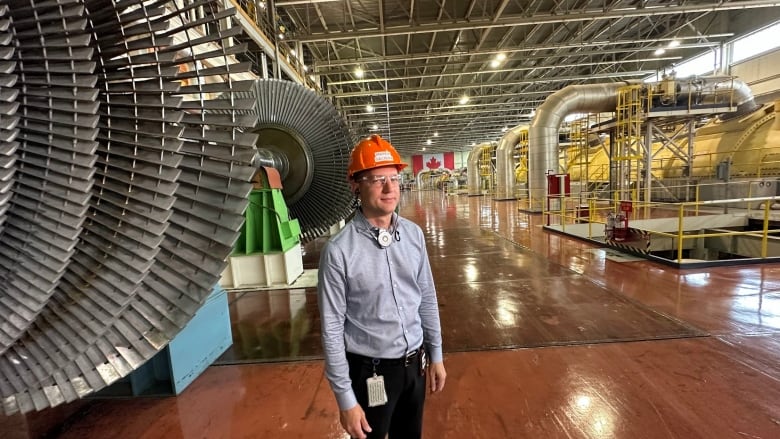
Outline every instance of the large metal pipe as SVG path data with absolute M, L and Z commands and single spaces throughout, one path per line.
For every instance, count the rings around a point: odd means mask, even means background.
M 541 211 L 547 188 L 546 173 L 558 173 L 558 133 L 560 125 L 567 115 L 579 112 L 610 112 L 616 110 L 618 89 L 626 85 L 642 82 L 633 80 L 606 84 L 570 85 L 549 96 L 537 110 L 529 131 L 529 167 L 528 172 L 530 201 L 529 206 L 532 211 Z M 731 90 L 732 101 L 738 108 L 737 112 L 725 115 L 731 117 L 754 111 L 757 107 L 749 87 L 741 80 L 725 76 L 711 76 L 690 79 L 680 85 L 679 94 L 700 93 L 704 104 L 723 95 L 719 92 Z
M 744 115 L 756 110 L 759 106 L 755 101 L 749 86 L 739 79 L 728 76 L 709 76 L 705 77 L 692 78 L 687 84 L 683 84 L 683 91 L 685 91 L 685 85 L 689 87 L 699 87 L 702 98 L 702 104 L 715 103 L 719 103 L 724 100 L 725 93 L 731 91 L 730 97 L 732 104 L 738 107 L 737 112 L 721 114 L 721 119 L 725 120 Z
M 570 114 L 580 112 L 584 113 L 593 112 L 610 112 L 615 110 L 617 105 L 617 92 L 619 88 L 638 81 L 601 84 L 570 85 L 549 96 L 541 106 L 537 108 L 536 113 L 529 130 L 529 167 L 528 171 L 529 205 L 531 211 L 541 211 L 547 188 L 546 175 L 550 173 L 557 173 L 559 168 L 558 151 L 558 134 L 559 128 L 565 117 Z
M 674 78 L 665 78 L 657 84 L 663 92 L 659 100 L 652 101 L 653 108 L 673 106 L 719 105 L 723 106 L 727 104 L 738 107 L 736 112 L 726 113 L 720 117 L 726 119 L 740 116 L 756 110 L 760 106 L 755 103 L 751 90 L 742 80 L 729 76 L 712 75 L 710 76 L 694 76 L 678 80 Z
M 468 155 L 467 164 L 467 173 L 468 195 L 471 196 L 477 196 L 482 195 L 480 181 L 479 160 L 483 149 L 491 146 L 492 142 L 485 142 L 487 143 L 482 143 L 474 147 Z
M 521 132 L 528 129 L 528 124 L 523 124 L 515 127 L 507 131 L 499 141 L 496 153 L 496 174 L 497 178 L 496 187 L 496 199 L 515 199 L 514 191 L 516 183 L 514 164 L 514 160 L 515 146 L 517 145 Z

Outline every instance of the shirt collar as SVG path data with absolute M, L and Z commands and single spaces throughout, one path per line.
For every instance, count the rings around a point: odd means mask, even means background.
M 356 212 L 353 220 L 360 231 L 372 231 L 378 228 L 370 223 L 364 215 L 361 209 L 359 207 Z M 396 224 L 397 218 L 397 213 L 393 212 L 391 219 L 391 227 Z

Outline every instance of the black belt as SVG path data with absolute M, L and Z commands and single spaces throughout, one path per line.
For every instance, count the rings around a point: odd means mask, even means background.
M 422 347 L 407 353 L 404 357 L 391 359 L 375 358 L 365 356 L 349 352 L 346 353 L 348 359 L 354 359 L 369 364 L 374 364 L 375 360 L 377 365 L 383 364 L 386 365 L 399 365 L 408 366 L 418 359 L 420 354 Z

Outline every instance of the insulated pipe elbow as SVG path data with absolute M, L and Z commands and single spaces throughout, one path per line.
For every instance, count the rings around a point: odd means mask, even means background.
M 720 116 L 721 120 L 726 120 L 744 115 L 756 110 L 759 106 L 754 100 L 751 90 L 747 84 L 741 80 L 730 76 L 705 76 L 692 78 L 686 83 L 684 82 L 680 84 L 680 94 L 685 95 L 700 94 L 702 101 L 696 103 L 707 104 L 723 104 L 725 99 L 730 99 L 731 104 L 737 107 L 737 111 L 733 113 L 727 113 Z M 730 96 L 726 98 L 726 93 L 730 91 Z
M 731 85 L 733 102 L 738 108 L 735 113 L 724 115 L 723 119 L 745 115 L 756 110 L 759 106 L 754 100 L 751 90 L 747 84 L 738 79 L 735 78 L 727 82 L 722 83 L 724 88 L 729 88 L 726 86 Z
M 542 204 L 547 190 L 546 173 L 558 173 L 558 132 L 561 124 L 567 115 L 579 112 L 601 112 L 614 111 L 617 105 L 617 93 L 619 88 L 627 85 L 642 83 L 638 81 L 629 81 L 603 84 L 570 85 L 549 96 L 541 106 L 537 108 L 536 113 L 529 130 L 529 158 L 528 181 L 531 210 L 542 210 Z
M 505 133 L 505 135 L 499 141 L 496 153 L 496 171 L 497 181 L 496 183 L 497 199 L 508 199 L 515 198 L 514 191 L 516 180 L 514 169 L 514 149 L 518 142 L 521 132 L 527 129 L 527 125 L 518 125 Z
M 491 142 L 487 142 L 478 145 L 473 148 L 469 154 L 467 161 L 467 173 L 468 195 L 471 196 L 476 196 L 481 195 L 479 161 L 483 149 L 487 147 L 489 148 L 492 144 Z
M 478 166 L 479 154 L 482 145 L 478 145 L 472 149 L 469 153 L 467 161 L 467 177 L 468 195 L 471 196 L 480 195 L 479 186 L 479 173 Z

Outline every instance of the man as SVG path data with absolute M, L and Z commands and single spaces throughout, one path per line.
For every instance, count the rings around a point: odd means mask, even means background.
M 359 206 L 352 221 L 327 243 L 320 256 L 318 300 L 321 315 L 326 374 L 339 406 L 341 426 L 354 438 L 411 439 L 421 437 L 423 408 L 427 380 L 432 393 L 443 390 L 446 377 L 443 361 L 441 333 L 436 294 L 423 234 L 420 227 L 394 213 L 400 198 L 400 171 L 407 166 L 392 145 L 376 134 L 361 141 L 352 151 L 348 168 L 348 180 Z

